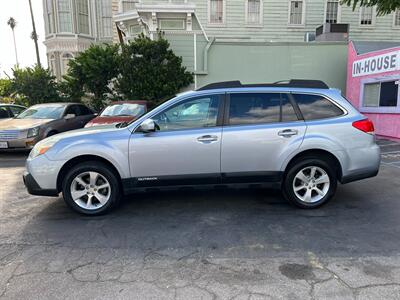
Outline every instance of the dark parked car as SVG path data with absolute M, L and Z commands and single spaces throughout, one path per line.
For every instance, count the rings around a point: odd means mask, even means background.
M 18 105 L 10 104 L 6 104 L 0 103 L 0 120 L 3 119 L 11 118 L 15 117 L 20 114 L 20 113 L 26 109 L 26 107 Z
M 101 125 L 122 123 L 123 122 L 130 122 L 135 120 L 147 112 L 147 101 L 139 100 L 134 101 L 123 101 L 113 102 L 102 111 L 99 116 L 90 121 L 85 127 L 89 127 Z
M 0 121 L 0 149 L 31 149 L 38 141 L 55 134 L 75 129 L 83 128 L 95 115 L 89 108 L 82 104 L 72 103 L 48 103 L 46 104 L 40 104 L 32 106 L 13 118 Z

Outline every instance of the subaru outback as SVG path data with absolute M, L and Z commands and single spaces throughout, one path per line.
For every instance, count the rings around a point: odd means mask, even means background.
M 316 208 L 326 203 L 334 196 L 338 182 L 343 184 L 377 175 L 380 163 L 380 151 L 375 141 L 373 123 L 360 113 L 335 89 L 331 89 L 322 81 L 292 80 L 273 84 L 242 84 L 238 81 L 214 83 L 194 91 L 185 92 L 162 104 L 133 122 L 87 128 L 60 134 L 47 138 L 35 145 L 27 159 L 26 170 L 23 176 L 28 192 L 34 195 L 57 196 L 62 192 L 65 202 L 77 212 L 89 215 L 95 215 L 104 213 L 117 205 L 122 196 L 138 190 L 193 187 L 198 186 L 214 187 L 219 185 L 248 187 L 257 186 L 281 189 L 284 196 L 288 201 L 301 208 Z

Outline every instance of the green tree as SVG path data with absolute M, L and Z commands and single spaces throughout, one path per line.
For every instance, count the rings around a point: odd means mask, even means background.
M 69 68 L 67 73 L 64 77 L 65 82 L 60 84 L 61 89 L 65 96 L 74 99 L 81 96 L 85 93 L 91 94 L 92 98 L 92 102 L 91 105 L 96 109 L 100 109 L 103 105 L 103 101 L 107 98 L 107 94 L 112 93 L 112 90 L 110 86 L 111 81 L 118 75 L 118 55 L 119 46 L 105 44 L 103 45 L 93 45 L 74 59 L 69 62 Z
M 12 88 L 12 82 L 10 79 L 2 78 L 0 80 L 0 97 L 10 97 L 13 91 Z
M 117 80 L 116 85 L 117 91 L 129 99 L 140 99 L 147 100 L 152 104 L 156 104 L 161 100 L 172 95 L 176 94 L 179 90 L 193 82 L 193 75 L 182 66 L 182 58 L 175 55 L 169 47 L 169 42 L 160 35 L 158 39 L 154 40 L 141 35 L 128 44 L 122 46 L 122 50 L 120 62 L 120 75 Z
M 377 6 L 377 14 L 379 15 L 383 15 L 388 14 L 396 10 L 396 9 L 400 9 L 400 0 L 341 0 L 341 4 L 346 4 L 353 7 L 353 11 L 357 6 L 357 5 L 364 6 Z
M 21 69 L 17 68 L 13 70 L 12 89 L 17 95 L 22 96 L 25 101 L 25 105 L 32 105 L 40 103 L 46 103 L 51 102 L 60 101 L 59 92 L 58 94 L 57 85 L 55 81 L 55 77 L 51 75 L 50 71 L 39 66 L 34 66 L 36 67 Z

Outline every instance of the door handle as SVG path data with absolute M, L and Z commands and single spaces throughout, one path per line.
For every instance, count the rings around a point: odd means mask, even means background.
M 298 130 L 292 129 L 284 129 L 286 130 L 279 131 L 278 134 L 279 136 L 286 137 L 290 137 L 298 134 Z
M 218 137 L 217 136 L 209 135 L 205 135 L 200 137 L 199 138 L 198 136 L 197 141 L 204 143 L 208 143 L 213 142 L 218 140 Z

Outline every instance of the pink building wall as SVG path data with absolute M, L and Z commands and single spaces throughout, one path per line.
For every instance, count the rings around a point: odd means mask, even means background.
M 353 77 L 353 62 L 360 59 L 371 57 L 395 51 L 400 51 L 400 47 L 371 52 L 365 54 L 357 55 L 357 53 L 352 42 L 350 42 L 348 50 L 348 61 L 347 74 L 346 97 L 351 103 L 374 123 L 376 134 L 389 137 L 400 138 L 400 113 L 381 113 L 383 112 L 375 113 L 367 112 L 362 107 L 361 102 L 361 98 L 363 81 L 376 78 L 384 79 L 386 77 L 391 77 L 395 76 L 400 81 L 400 70 L 385 72 L 377 74 L 368 75 L 357 77 Z

